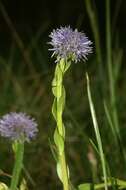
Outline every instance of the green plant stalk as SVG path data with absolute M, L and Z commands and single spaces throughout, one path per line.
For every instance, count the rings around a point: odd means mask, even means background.
M 86 9 L 88 14 L 91 26 L 93 33 L 95 44 L 96 49 L 95 47 L 97 61 L 99 70 L 99 86 L 101 89 L 101 95 L 104 96 L 104 90 L 105 82 L 103 78 L 103 71 L 104 71 L 102 63 L 103 61 L 101 48 L 100 39 L 100 35 L 98 23 L 98 19 L 96 7 L 92 5 L 94 3 L 90 0 L 85 0 Z
M 24 143 L 19 142 L 18 141 L 16 145 L 15 158 L 15 163 L 13 171 L 11 183 L 10 188 L 10 190 L 17 190 L 17 186 L 18 186 L 19 179 L 23 164 L 24 147 Z
M 95 41 L 95 45 L 96 49 L 97 60 L 99 64 L 99 66 L 101 65 L 102 61 L 102 56 L 100 44 L 100 36 L 99 32 L 98 21 L 96 13 L 96 9 L 94 12 L 94 7 L 92 7 L 91 0 L 85 0 L 87 12 L 88 12 L 89 17 L 91 25 L 91 26 L 93 33 Z
M 63 189 L 65 190 L 69 190 L 69 180 L 68 167 L 66 162 L 65 153 L 65 130 L 62 117 L 63 111 L 65 104 L 65 90 L 63 86 L 63 78 L 66 71 L 69 67 L 70 66 L 68 62 L 64 62 L 66 61 L 63 59 L 58 63 L 57 63 L 55 71 L 55 75 L 52 84 L 52 90 L 55 97 L 52 109 L 52 112 L 57 124 L 54 135 L 54 140 L 57 150 L 57 170 L 58 176 L 61 181 L 63 185 Z
M 65 155 L 65 151 L 63 150 L 62 154 L 59 154 L 59 161 L 61 165 L 62 177 L 63 189 L 65 190 L 69 190 L 69 184 L 68 175 L 66 162 Z M 64 139 L 63 134 L 63 129 L 64 125 L 63 127 L 62 114 L 60 113 L 59 106 L 59 101 L 57 97 L 57 127 L 60 134 Z M 59 93 L 60 89 L 62 92 L 62 83 L 59 87 L 57 84 L 57 93 Z
M 110 2 L 112 1 L 106 0 L 106 44 L 107 60 L 108 70 L 109 84 L 110 96 L 111 112 L 110 116 L 111 114 L 113 125 L 115 130 L 114 134 L 116 138 L 116 143 L 117 141 L 120 147 L 124 158 L 126 163 L 126 153 L 125 149 L 123 149 L 122 141 L 120 133 L 119 122 L 118 114 L 117 110 L 116 101 L 117 103 L 115 88 L 116 88 L 116 84 L 117 76 L 113 75 L 115 74 L 114 71 L 112 61 L 112 48 L 111 41 L 112 43 L 111 37 L 111 33 L 110 12 Z
M 69 181 L 67 168 L 65 156 L 65 152 L 63 152 L 61 156 L 60 154 L 60 158 L 59 158 L 61 163 L 62 173 L 63 187 L 64 190 L 69 190 Z
M 87 82 L 87 90 L 89 102 L 91 114 L 93 122 L 95 132 L 98 145 L 99 152 L 101 160 L 102 167 L 104 179 L 105 185 L 105 190 L 108 190 L 107 181 L 107 175 L 106 164 L 103 150 L 101 138 L 99 130 L 99 128 L 96 116 L 94 105 L 92 100 L 90 86 L 88 74 L 86 74 Z
M 111 44 L 111 36 L 110 19 L 110 1 L 108 0 L 106 0 L 106 42 L 107 58 L 108 70 L 109 82 L 110 86 L 109 84 L 110 94 L 110 100 L 111 104 L 112 114 L 113 121 L 117 135 L 120 140 L 120 134 L 119 127 L 118 116 L 116 107 L 116 103 L 115 86 L 114 77 L 113 73 L 112 62 L 112 54 L 111 49 L 112 51 Z

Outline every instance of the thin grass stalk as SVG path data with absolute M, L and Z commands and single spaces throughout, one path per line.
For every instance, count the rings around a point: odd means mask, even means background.
M 99 78 L 100 80 L 99 85 L 101 89 L 101 94 L 103 97 L 104 93 L 104 88 L 105 84 L 104 86 L 103 72 L 102 61 L 103 63 L 102 56 L 101 48 L 100 39 L 100 35 L 98 22 L 97 11 L 95 7 L 95 6 L 92 5 L 92 1 L 90 0 L 85 0 L 86 7 L 88 15 L 90 20 L 91 26 L 93 33 L 95 44 L 95 48 L 97 61 L 98 65 L 99 73 Z
M 96 138 L 98 146 L 98 148 L 100 156 L 102 168 L 104 180 L 105 186 L 105 190 L 108 190 L 107 181 L 107 172 L 105 159 L 103 149 L 101 138 L 98 124 L 95 111 L 94 105 L 92 100 L 90 86 L 88 74 L 86 74 L 87 82 L 87 89 L 88 97 L 90 108 L 92 119 L 94 127 Z
M 117 132 L 117 136 L 120 140 L 120 135 L 119 124 L 117 111 L 116 104 L 115 86 L 114 77 L 114 76 L 112 64 L 112 53 L 111 36 L 111 29 L 110 25 L 111 27 L 110 20 L 110 1 L 108 0 L 106 0 L 106 45 L 107 59 L 108 71 L 109 83 L 110 99 L 112 114 L 111 112 L 112 116 L 112 117 L 115 128 L 116 134 Z
M 91 25 L 91 26 L 93 33 L 95 41 L 96 53 L 97 57 L 97 61 L 100 65 L 102 62 L 102 56 L 100 44 L 100 35 L 99 31 L 98 22 L 96 11 L 94 11 L 94 6 L 93 8 L 90 0 L 85 0 L 87 12 L 88 12 L 89 17 Z
M 117 141 L 120 148 L 120 150 L 124 158 L 124 159 L 126 163 L 126 152 L 124 148 L 123 147 L 120 131 L 119 125 L 119 121 L 118 116 L 116 102 L 117 104 L 116 94 L 115 92 L 116 84 L 118 71 L 117 73 L 114 73 L 114 70 L 112 62 L 112 46 L 111 41 L 112 43 L 111 36 L 111 32 L 110 11 L 110 1 L 108 0 L 106 0 L 106 46 L 107 58 L 108 72 L 109 82 L 110 100 L 111 116 L 113 124 L 115 130 L 114 135 L 116 134 L 116 141 Z M 119 55 L 121 55 L 122 53 Z M 115 74 L 117 75 L 114 75 Z

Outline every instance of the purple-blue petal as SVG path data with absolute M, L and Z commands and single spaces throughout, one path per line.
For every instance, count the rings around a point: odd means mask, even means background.
M 49 44 L 50 44 L 54 47 L 51 49 L 50 50 L 54 52 L 53 54 L 57 56 L 58 56 L 58 58 L 62 59 L 62 58 L 66 59 L 71 57 L 72 55 L 72 59 L 74 56 L 74 61 L 76 62 L 78 61 L 87 59 L 87 55 L 92 52 L 92 48 L 91 46 L 92 42 L 86 36 L 83 32 L 80 32 L 76 29 L 74 30 L 70 28 L 70 26 L 66 27 L 61 27 L 58 29 L 52 31 L 50 35 L 51 41 Z
M 12 112 L 11 113 L 4 115 L 0 121 L 0 135 L 4 137 L 10 138 L 12 140 L 21 140 L 22 136 L 24 141 L 29 141 L 36 136 L 37 131 L 38 133 L 37 125 L 36 121 L 32 118 L 24 113 L 20 113 Z

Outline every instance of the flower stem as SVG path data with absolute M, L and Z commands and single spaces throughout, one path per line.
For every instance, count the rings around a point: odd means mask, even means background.
M 69 184 L 68 175 L 66 162 L 65 155 L 65 151 L 63 150 L 62 154 L 59 154 L 59 162 L 61 166 L 62 176 L 63 189 L 65 190 L 69 190 Z M 62 118 L 62 113 L 60 111 L 61 107 L 58 106 L 61 106 L 59 101 L 57 97 L 57 127 L 60 134 L 63 138 L 65 140 L 63 136 L 63 130 L 64 132 L 63 126 L 64 128 Z M 61 92 L 60 91 L 60 89 L 62 93 L 62 83 L 59 87 L 57 84 L 57 93 Z
M 57 170 L 58 176 L 60 179 L 63 185 L 63 190 L 69 190 L 69 182 L 68 167 L 66 162 L 65 153 L 65 130 L 62 117 L 63 112 L 65 104 L 65 90 L 63 84 L 63 78 L 64 74 L 69 67 L 71 65 L 63 59 L 56 65 L 55 74 L 52 85 L 52 89 L 54 96 L 55 96 L 53 105 L 52 110 L 53 115 L 56 121 L 57 125 L 54 135 L 54 140 L 57 150 Z
M 63 153 L 60 157 L 61 166 L 62 170 L 62 175 L 63 185 L 63 189 L 65 190 L 69 190 L 69 182 L 67 168 L 65 156 L 65 152 L 63 152 Z
M 24 150 L 24 143 L 17 142 L 16 146 L 15 157 L 15 163 L 13 171 L 11 183 L 10 188 L 10 190 L 16 190 L 17 188 L 17 187 L 19 180 L 20 175 L 22 167 L 23 160 Z

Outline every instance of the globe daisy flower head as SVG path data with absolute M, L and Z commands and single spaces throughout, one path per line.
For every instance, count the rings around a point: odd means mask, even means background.
M 92 48 L 91 46 L 92 42 L 86 36 L 83 32 L 79 32 L 77 29 L 73 30 L 70 26 L 67 27 L 60 27 L 59 29 L 53 30 L 49 36 L 51 38 L 51 42 L 49 42 L 53 47 L 52 49 L 48 49 L 54 52 L 53 55 L 53 56 L 56 55 L 57 57 L 57 61 L 58 61 L 63 58 L 66 59 L 70 59 L 73 61 L 77 62 L 81 60 L 85 60 L 87 59 L 87 55 L 92 52 Z
M 12 140 L 22 141 L 26 141 L 28 142 L 33 138 L 35 137 L 37 132 L 38 132 L 37 125 L 37 124 L 34 119 L 24 113 L 20 112 L 21 113 L 12 112 L 11 113 L 4 115 L 0 120 L 0 135 L 4 137 L 6 137 Z

